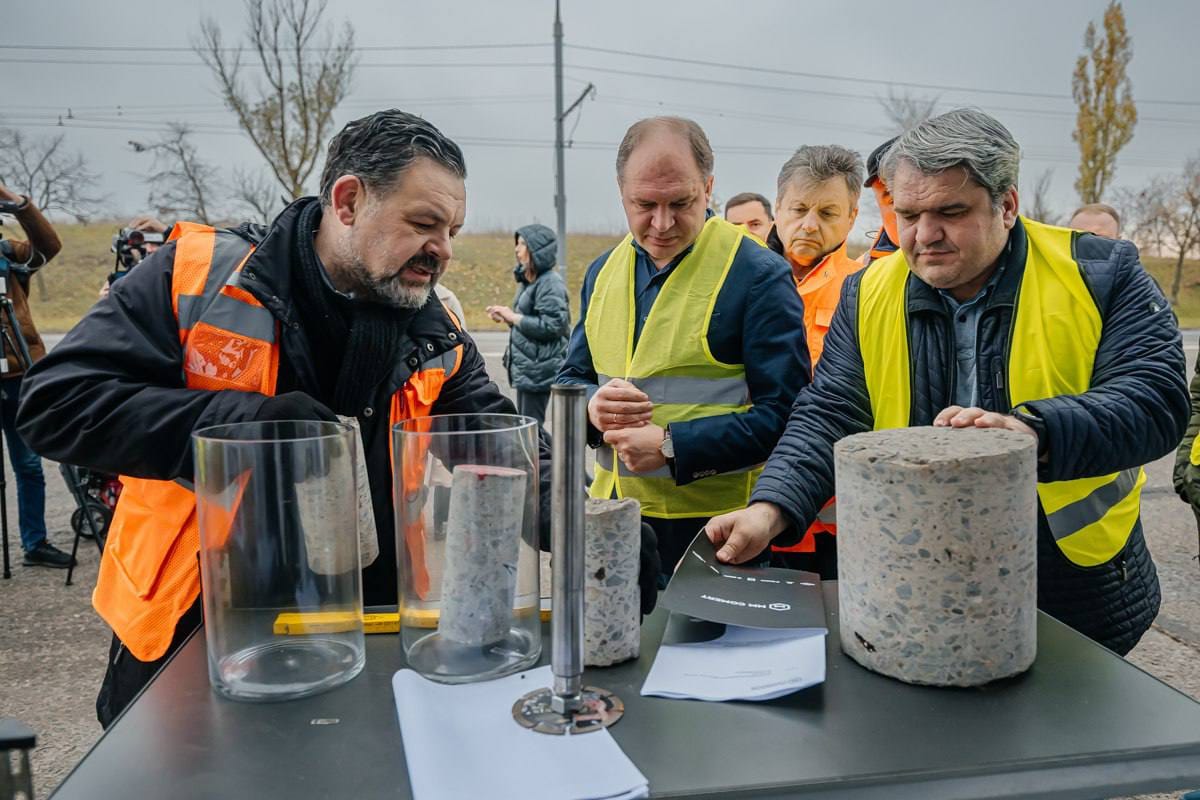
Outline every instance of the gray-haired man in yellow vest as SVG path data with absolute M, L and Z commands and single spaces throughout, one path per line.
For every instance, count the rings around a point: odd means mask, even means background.
M 808 382 L 809 369 L 802 310 L 787 262 L 738 227 L 708 212 L 713 182 L 713 153 L 703 130 L 691 120 L 668 117 L 642 120 L 628 129 L 616 159 L 617 182 L 631 234 L 591 265 L 583 283 L 580 317 L 557 381 L 589 386 L 590 443 L 599 448 L 592 497 L 635 497 L 641 502 L 643 518 L 656 531 L 663 569 L 670 570 L 709 516 L 744 507 L 761 465 L 777 441 L 796 393 Z
M 833 489 L 833 444 L 844 436 L 869 430 L 917 425 L 996 427 L 1024 432 L 1039 439 L 1038 607 L 1121 654 L 1132 648 L 1154 619 L 1161 599 L 1156 571 L 1144 540 L 1140 520 L 1141 466 L 1171 451 L 1182 436 L 1189 415 L 1181 336 L 1166 299 L 1143 267 L 1133 244 L 1037 223 L 1018 216 L 1018 145 L 1004 125 L 982 112 L 963 109 L 931 119 L 901 136 L 884 157 L 881 172 L 894 197 L 901 249 L 847 279 L 814 383 L 799 396 L 781 440 L 757 483 L 748 509 L 714 518 L 706 528 L 723 561 L 741 563 L 761 552 L 778 534 L 807 528 Z

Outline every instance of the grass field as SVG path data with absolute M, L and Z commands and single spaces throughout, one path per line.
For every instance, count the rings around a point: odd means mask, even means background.
M 63 332 L 71 328 L 96 300 L 98 288 L 112 269 L 111 238 L 119 225 L 98 223 L 88 225 L 72 224 L 57 226 L 64 245 L 62 253 L 41 272 L 41 285 L 35 280 L 31 300 L 34 317 L 40 331 L 46 333 Z M 493 303 L 510 304 L 514 293 L 512 236 L 508 233 L 481 234 L 463 234 L 455 241 L 455 258 L 443 282 L 459 296 L 466 314 L 468 327 L 474 330 L 502 330 L 503 326 L 490 321 L 484 312 L 486 306 Z M 568 236 L 569 286 L 573 311 L 577 311 L 577 299 L 584 271 L 593 260 L 616 242 L 619 237 L 581 234 Z M 1183 327 L 1200 327 L 1200 260 L 1185 263 L 1180 301 L 1176 309 Z M 1146 258 L 1146 265 L 1162 286 L 1169 288 L 1173 269 L 1173 259 Z M 15 229 L 5 228 L 6 235 L 19 235 Z

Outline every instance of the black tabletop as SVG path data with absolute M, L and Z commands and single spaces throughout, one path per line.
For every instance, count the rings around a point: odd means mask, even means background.
M 661 609 L 645 621 L 639 660 L 588 672 L 586 683 L 614 690 L 625 702 L 626 714 L 611 733 L 647 778 L 654 797 L 817 797 L 822 798 L 1095 797 L 1200 786 L 1200 705 L 1054 620 L 1040 614 L 1038 659 L 1026 675 L 975 689 L 945 689 L 911 686 L 864 670 L 841 653 L 837 637 L 836 583 L 824 586 L 829 626 L 827 681 L 821 686 L 764 703 L 711 703 L 642 697 L 637 693 L 656 653 L 666 616 Z M 246 704 L 221 699 L 209 688 L 203 635 L 194 636 L 55 792 L 59 800 L 144 797 L 199 798 L 408 798 L 410 793 L 390 679 L 403 664 L 398 636 L 367 636 L 367 664 L 362 674 L 344 687 L 310 698 L 278 704 Z

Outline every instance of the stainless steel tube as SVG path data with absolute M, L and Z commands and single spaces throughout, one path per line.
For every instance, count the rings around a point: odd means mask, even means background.
M 584 619 L 585 543 L 585 462 L 587 394 L 584 386 L 556 385 L 551 388 L 552 480 L 551 535 L 552 557 L 552 671 L 554 676 L 552 706 L 557 713 L 569 714 L 579 709 L 584 655 L 583 623 Z

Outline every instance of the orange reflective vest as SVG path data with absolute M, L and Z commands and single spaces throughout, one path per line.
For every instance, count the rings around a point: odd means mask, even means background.
M 123 492 L 113 515 L 93 597 L 94 608 L 134 656 L 145 663 L 162 657 L 169 647 L 178 621 L 200 596 L 199 541 L 195 496 L 189 483 L 122 476 Z M 172 305 L 183 350 L 183 375 L 187 388 L 212 391 L 233 390 L 275 395 L 279 361 L 279 325 L 269 310 L 241 285 L 241 270 L 254 252 L 254 246 L 237 235 L 195 223 L 181 222 L 171 232 L 176 248 L 172 280 Z M 392 397 L 390 422 L 428 415 L 446 380 L 457 371 L 462 356 L 462 345 L 424 361 Z M 409 547 L 423 553 L 423 530 L 413 526 Z
M 861 262 L 848 256 L 844 242 L 841 247 L 829 254 L 802 279 L 797 281 L 797 288 L 804 304 L 804 317 L 807 342 L 814 372 L 823 351 L 823 345 L 840 298 L 842 286 L 846 278 L 864 267 Z M 835 499 L 831 498 L 822 509 L 818 517 L 807 530 L 798 544 L 785 547 L 772 546 L 772 551 L 798 553 L 815 552 L 815 534 L 820 533 L 836 534 L 836 508 Z

